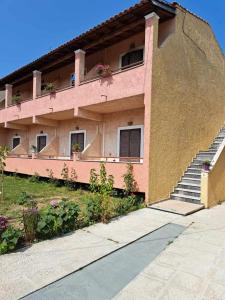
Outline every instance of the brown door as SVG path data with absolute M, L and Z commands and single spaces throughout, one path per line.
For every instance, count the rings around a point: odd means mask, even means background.
M 38 136 L 37 139 L 37 152 L 39 152 L 46 146 L 47 142 L 47 136 Z
M 120 157 L 125 158 L 127 157 L 140 158 L 141 140 L 141 129 L 137 128 L 139 129 L 131 129 L 121 130 L 120 133 Z
M 73 145 L 77 144 L 81 147 L 80 148 L 81 153 L 84 149 L 84 133 L 72 133 L 71 136 L 71 147 L 70 152 L 71 150 L 71 156 L 72 154 L 72 149 Z
M 16 137 L 14 138 L 13 139 L 13 146 L 12 144 L 13 148 L 13 149 L 19 145 L 20 143 L 20 137 Z

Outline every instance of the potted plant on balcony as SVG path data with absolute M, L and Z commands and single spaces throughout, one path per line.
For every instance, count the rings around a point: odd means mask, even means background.
M 31 148 L 32 158 L 35 158 L 36 156 L 37 151 L 37 147 L 35 145 L 31 145 Z
M 13 96 L 12 99 L 12 103 L 17 105 L 21 103 L 21 98 L 20 94 L 17 94 Z
M 46 84 L 44 89 L 46 89 L 44 90 L 51 93 L 49 94 L 54 94 L 55 92 L 55 87 L 53 83 L 48 83 Z
M 96 67 L 96 71 L 97 75 L 104 78 L 109 77 L 112 75 L 112 71 L 109 65 L 98 64 Z
M 73 159 L 75 160 L 79 160 L 81 156 L 81 149 L 79 144 L 77 143 L 72 145 Z
M 210 166 L 211 164 L 209 160 L 205 160 L 202 165 L 203 169 L 203 170 L 208 171 L 210 170 Z

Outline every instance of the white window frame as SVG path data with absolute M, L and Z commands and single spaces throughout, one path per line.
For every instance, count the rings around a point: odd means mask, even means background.
M 143 158 L 144 152 L 144 125 L 131 125 L 133 126 L 118 127 L 117 136 L 117 157 L 120 157 L 120 133 L 122 130 L 141 129 L 141 133 L 140 150 L 140 158 Z
M 37 150 L 38 141 L 38 137 L 42 136 L 46 136 L 46 145 L 39 153 L 48 145 L 48 134 L 46 133 L 42 133 L 44 134 L 37 134 L 36 137 L 36 148 Z
M 76 130 L 74 131 L 70 131 L 69 134 L 69 157 L 71 154 L 71 135 L 73 134 L 84 133 L 84 150 L 86 147 L 86 130 Z
M 17 135 L 16 135 L 12 137 L 11 147 L 12 149 L 13 150 L 21 144 L 21 136 Z M 13 141 L 15 138 L 19 138 L 20 139 L 20 143 L 14 148 L 13 147 Z
M 143 60 L 144 62 L 145 54 L 145 49 L 144 45 L 140 46 L 139 46 L 129 50 L 130 51 L 123 52 L 123 53 L 119 55 L 119 69 L 122 69 L 122 57 L 127 54 L 136 50 L 144 49 L 143 50 Z M 123 68 L 125 68 L 124 66 Z

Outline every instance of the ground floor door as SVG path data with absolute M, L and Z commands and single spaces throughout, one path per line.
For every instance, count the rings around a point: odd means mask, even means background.
M 13 149 L 17 147 L 20 143 L 20 137 L 14 137 L 12 143 L 12 147 Z
M 38 136 L 37 137 L 37 152 L 40 152 L 47 144 L 47 136 L 45 135 L 40 136 L 42 135 Z
M 73 151 L 73 146 L 75 145 L 79 145 L 79 149 L 81 153 L 84 149 L 84 132 L 78 132 L 76 133 L 71 133 L 71 141 L 70 146 L 71 144 L 70 151 L 71 156 Z
M 140 158 L 141 152 L 141 128 L 129 129 L 120 130 L 120 135 L 119 156 L 122 158 L 130 158 L 128 157 L 135 158 Z

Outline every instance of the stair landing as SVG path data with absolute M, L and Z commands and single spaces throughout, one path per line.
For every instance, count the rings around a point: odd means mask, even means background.
M 186 216 L 194 213 L 204 208 L 204 206 L 205 205 L 192 203 L 171 199 L 157 203 L 153 204 L 149 206 L 150 209 L 154 209 L 172 213 L 181 215 Z

